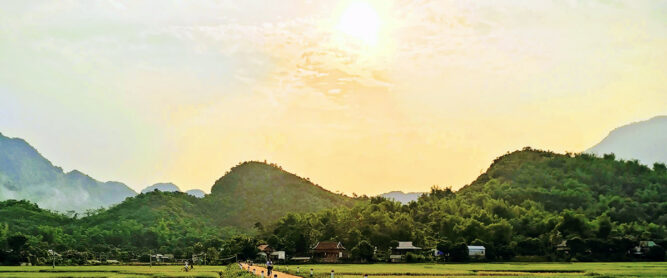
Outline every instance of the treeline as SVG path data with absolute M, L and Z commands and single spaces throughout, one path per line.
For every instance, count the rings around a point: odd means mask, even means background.
M 176 259 L 206 258 L 207 263 L 227 263 L 229 258 L 252 259 L 257 255 L 257 244 L 267 243 L 277 250 L 285 250 L 288 256 L 308 256 L 311 247 L 318 241 L 331 240 L 342 242 L 351 255 L 350 260 L 359 262 L 385 261 L 398 241 L 410 241 L 424 250 L 405 257 L 411 261 L 443 260 L 442 256 L 434 257 L 431 248 L 443 251 L 449 261 L 467 261 L 467 245 L 486 246 L 486 260 L 567 260 L 594 261 L 647 259 L 663 260 L 665 255 L 667 215 L 667 166 L 657 163 L 650 168 L 633 161 L 618 161 L 611 155 L 600 158 L 585 154 L 562 154 L 526 149 L 499 157 L 485 173 L 459 191 L 435 187 L 417 201 L 405 205 L 379 197 L 350 199 L 328 193 L 300 178 L 268 165 L 254 162 L 239 165 L 216 183 L 213 194 L 201 199 L 178 192 L 153 192 L 128 199 L 115 207 L 78 219 L 42 209 L 27 201 L 0 201 L 0 264 L 49 264 L 54 257 L 61 264 L 82 264 L 110 259 L 126 262 L 148 262 L 150 254 L 173 254 Z M 641 241 L 653 241 L 658 245 L 645 247 L 638 256 L 633 249 Z
M 119 219 L 107 222 L 100 219 L 107 216 L 103 213 L 78 220 L 49 211 L 40 209 L 34 204 L 27 201 L 9 201 L 0 202 L 0 217 L 4 223 L 0 225 L 0 265 L 17 265 L 23 263 L 38 265 L 51 264 L 55 258 L 58 265 L 76 265 L 96 263 L 102 263 L 106 260 L 117 260 L 123 262 L 147 263 L 151 261 L 150 254 L 173 254 L 175 259 L 187 259 L 192 260 L 193 256 L 199 258 L 197 263 L 219 264 L 231 262 L 231 258 L 247 259 L 254 258 L 259 240 L 252 235 L 257 234 L 252 229 L 244 231 L 229 227 L 220 228 L 199 222 L 203 219 L 188 220 L 176 217 L 176 212 L 170 211 L 161 216 L 153 214 L 147 215 L 155 224 L 140 224 L 134 220 Z M 160 199 L 168 205 L 170 199 L 190 198 L 185 193 L 157 192 L 146 194 L 142 198 Z M 137 207 L 130 207 L 140 214 L 148 214 L 155 211 Z M 16 216 L 6 219 L 7 215 Z M 165 215 L 172 215 L 170 220 Z
M 434 188 L 417 201 L 405 205 L 381 198 L 372 198 L 371 202 L 350 208 L 333 209 L 309 214 L 290 214 L 264 230 L 263 237 L 271 245 L 290 254 L 307 254 L 310 247 L 319 240 L 333 240 L 342 242 L 351 252 L 353 261 L 388 261 L 391 247 L 398 241 L 411 241 L 428 251 L 409 255 L 408 259 L 416 261 L 443 259 L 433 257 L 430 249 L 437 249 L 450 256 L 449 260 L 467 261 L 466 245 L 481 245 L 486 247 L 486 260 L 510 260 L 514 259 L 601 261 L 642 259 L 663 260 L 665 255 L 667 215 L 667 170 L 664 164 L 655 164 L 652 169 L 633 161 L 617 161 L 612 154 L 599 158 L 586 154 L 557 154 L 527 148 L 498 158 L 486 173 L 456 193 L 446 188 Z M 654 241 L 658 246 L 644 248 L 640 256 L 634 249 L 641 241 Z
M 173 254 L 175 258 L 190 259 L 195 255 L 200 255 L 210 262 L 214 262 L 218 259 L 236 256 L 236 247 L 240 242 L 253 243 L 249 252 L 253 252 L 257 242 L 255 223 L 278 219 L 290 212 L 301 212 L 318 211 L 326 208 L 351 206 L 359 200 L 329 192 L 296 175 L 286 172 L 276 165 L 257 162 L 244 162 L 234 167 L 214 184 L 212 193 L 203 198 L 197 198 L 181 192 L 151 192 L 138 195 L 108 209 L 89 211 L 80 219 L 75 213 L 63 214 L 43 209 L 27 201 L 8 200 L 0 203 L 0 264 L 17 264 L 21 263 L 44 264 L 53 259 L 48 250 L 54 250 L 61 264 L 81 264 L 91 261 L 112 260 L 150 262 L 149 254 Z

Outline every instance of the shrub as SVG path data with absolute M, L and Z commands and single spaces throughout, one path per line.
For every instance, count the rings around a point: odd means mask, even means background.
M 415 254 L 411 252 L 408 252 L 406 255 L 406 261 L 412 263 L 421 262 L 425 261 L 425 257 L 424 256 L 419 254 Z

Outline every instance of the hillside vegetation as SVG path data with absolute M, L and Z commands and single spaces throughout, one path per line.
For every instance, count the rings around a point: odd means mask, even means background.
M 277 166 L 258 162 L 247 162 L 238 165 L 216 182 L 212 193 L 200 198 L 181 192 L 168 192 L 154 191 L 138 195 L 108 209 L 100 209 L 67 217 L 54 211 L 41 209 L 31 202 L 9 200 L 0 203 L 0 250 L 13 250 L 9 253 L 0 252 L 0 261 L 12 264 L 29 259 L 43 263 L 48 257 L 46 250 L 54 248 L 59 252 L 66 252 L 71 263 L 80 263 L 93 254 L 103 253 L 116 258 L 125 259 L 138 258 L 151 252 L 172 253 L 178 256 L 188 256 L 207 251 L 212 259 L 218 257 L 223 240 L 234 240 L 228 252 L 243 244 L 252 247 L 245 249 L 254 252 L 255 240 L 243 235 L 254 235 L 262 229 L 263 223 L 271 223 L 291 212 L 313 212 L 324 209 L 351 206 L 361 201 L 327 191 L 302 178 L 281 169 Z
M 456 193 L 448 189 L 436 188 L 408 205 L 381 198 L 373 198 L 370 203 L 358 205 L 350 209 L 344 208 L 328 210 L 310 214 L 290 214 L 266 230 L 263 236 L 270 244 L 297 254 L 305 254 L 309 246 L 320 240 L 340 240 L 353 254 L 356 260 L 386 260 L 389 249 L 398 241 L 412 241 L 417 245 L 427 249 L 436 248 L 451 255 L 450 260 L 466 260 L 466 245 L 486 245 L 486 258 L 492 260 L 506 260 L 518 256 L 539 256 L 543 259 L 614 260 L 633 259 L 627 252 L 642 240 L 652 240 L 663 246 L 667 236 L 667 170 L 664 164 L 655 164 L 652 169 L 635 161 L 618 161 L 610 154 L 601 159 L 588 154 L 558 154 L 526 148 L 500 157 L 477 179 Z M 564 243 L 571 250 L 560 253 L 555 246 Z M 664 248 L 653 253 L 658 258 L 664 258 Z M 429 256 L 414 255 L 411 260 L 426 260 Z M 372 247 L 378 247 L 377 251 L 373 256 Z
M 303 178 L 283 170 L 279 166 L 258 162 L 245 162 L 233 168 L 213 185 L 211 192 L 204 200 L 215 208 L 216 215 L 210 216 L 223 222 L 243 227 L 249 227 L 257 223 L 273 223 L 288 212 L 295 213 L 312 212 L 324 209 L 345 206 L 351 206 L 357 201 L 339 194 L 335 194 L 320 187 Z
M 15 263 L 28 259 L 44 263 L 47 249 L 53 248 L 66 254 L 69 263 L 80 263 L 93 254 L 128 260 L 134 258 L 146 260 L 149 252 L 172 253 L 181 258 L 204 252 L 213 260 L 233 257 L 254 258 L 258 243 L 267 243 L 291 256 L 308 254 L 309 248 L 319 240 L 340 240 L 356 261 L 386 260 L 392 247 L 399 241 L 411 241 L 427 250 L 435 247 L 449 255 L 448 260 L 467 261 L 466 245 L 482 245 L 486 247 L 486 260 L 509 260 L 518 256 L 551 260 L 624 260 L 639 259 L 627 252 L 642 240 L 651 240 L 665 247 L 667 218 L 667 166 L 657 163 L 651 168 L 634 161 L 615 160 L 613 154 L 600 158 L 587 154 L 559 154 L 526 148 L 500 157 L 477 179 L 457 192 L 437 187 L 407 205 L 380 197 L 354 199 L 329 192 L 276 166 L 258 162 L 248 162 L 237 165 L 215 183 L 211 194 L 198 198 L 179 192 L 152 192 L 131 198 L 112 208 L 70 218 L 23 201 L 7 201 L 0 203 L 0 248 L 10 252 L 1 252 L 0 262 Z M 664 248 L 655 245 L 641 259 L 664 259 Z M 429 252 L 409 255 L 409 261 L 433 260 Z

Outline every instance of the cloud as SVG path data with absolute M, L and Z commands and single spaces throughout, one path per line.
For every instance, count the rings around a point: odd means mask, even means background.
M 20 120 L 2 122 L 3 127 L 54 140 L 42 140 L 40 150 L 70 169 L 90 165 L 86 172 L 103 179 L 127 179 L 138 186 L 168 179 L 180 184 L 206 184 L 240 160 L 274 157 L 278 163 L 291 162 L 296 172 L 317 172 L 322 184 L 348 186 L 349 190 L 373 182 L 379 188 L 397 183 L 429 186 L 444 183 L 459 185 L 471 180 L 497 154 L 529 144 L 562 150 L 578 150 L 591 145 L 599 133 L 628 117 L 644 118 L 661 109 L 665 101 L 665 4 L 661 2 L 627 1 L 379 1 L 369 0 L 383 20 L 376 48 L 339 34 L 335 27 L 347 1 L 294 1 L 270 2 L 240 1 L 125 1 L 43 2 L 17 1 L 5 4 L 0 22 L 0 87 L 0 97 L 13 101 L 0 104 L 5 117 Z M 373 159 L 385 162 L 357 179 L 335 176 L 352 168 L 372 164 Z M 381 177 L 383 171 L 396 172 L 415 164 L 426 168 L 410 176 Z M 425 171 L 428 163 L 465 169 L 446 173 L 441 167 Z M 322 162 L 332 173 L 319 172 L 312 161 Z M 618 107 L 624 108 L 601 119 L 600 114 Z M 62 148 L 71 142 L 79 148 Z M 127 157 L 141 156 L 127 163 Z

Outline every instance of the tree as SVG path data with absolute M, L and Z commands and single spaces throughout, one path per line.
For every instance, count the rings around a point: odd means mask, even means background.
M 561 220 L 559 224 L 558 222 L 557 228 L 562 234 L 566 236 L 571 235 L 575 235 L 584 236 L 588 230 L 587 225 L 587 221 L 585 215 L 576 213 L 570 210 L 565 210 L 561 215 Z
M 612 229 L 612 224 L 608 216 L 604 215 L 605 216 L 601 216 L 598 220 L 598 224 L 597 237 L 601 239 L 606 239 L 609 235 Z
M 228 255 L 237 255 L 241 259 L 254 259 L 258 252 L 257 247 L 257 240 L 248 236 L 244 235 L 237 235 L 227 241 L 225 245 L 225 249 Z
M 488 226 L 488 230 L 490 231 L 491 235 L 491 242 L 497 245 L 502 243 L 502 245 L 507 244 L 511 241 L 513 227 L 505 220 L 500 221 L 502 222 L 492 224 Z
M 374 249 L 375 249 L 368 241 L 364 240 L 363 240 L 353 248 L 352 248 L 351 252 L 354 258 L 359 260 L 363 262 L 369 262 L 373 261 L 374 253 Z
M 208 239 L 204 245 L 207 248 L 213 248 L 217 250 L 219 250 L 221 247 L 222 249 L 223 241 L 216 237 L 215 237 L 213 238 Z
M 203 243 L 199 242 L 196 242 L 193 247 L 193 251 L 195 254 L 199 254 L 203 253 L 206 249 L 205 245 Z
M 25 248 L 27 243 L 28 239 L 27 237 L 21 234 L 16 234 L 18 235 L 14 235 L 7 238 L 7 243 L 9 248 L 13 250 L 13 252 L 18 252 Z
M 646 255 L 647 259 L 654 261 L 664 261 L 665 259 L 665 248 L 659 245 L 655 245 L 650 247 L 649 250 Z
M 450 260 L 456 262 L 465 262 L 469 260 L 469 252 L 468 248 L 466 244 L 462 242 L 453 245 L 451 249 L 450 256 Z
M 21 234 L 17 234 L 7 238 L 7 242 L 8 246 L 11 250 L 11 254 L 10 261 L 11 264 L 16 264 L 22 261 L 27 256 L 26 252 L 28 248 L 28 238 Z
M 586 245 L 584 241 L 579 237 L 574 237 L 567 240 L 567 247 L 569 247 L 571 252 L 573 255 L 580 254 L 584 252 L 586 248 Z
M 207 264 L 214 264 L 218 261 L 220 252 L 219 254 L 219 250 L 213 247 L 208 247 L 210 248 L 206 249 L 206 258 L 208 262 Z
M 445 259 L 451 252 L 452 247 L 452 243 L 450 241 L 446 240 L 441 240 L 437 242 L 436 249 L 443 253 L 443 259 Z
M 4 224 L 0 224 L 0 250 L 3 250 L 6 244 L 7 237 L 9 233 L 9 227 L 5 222 Z

